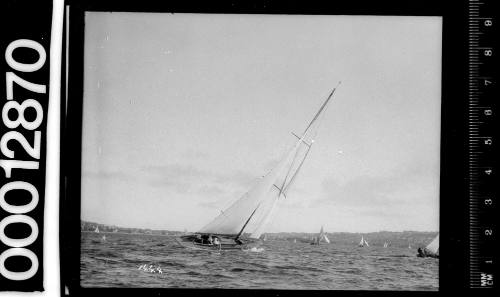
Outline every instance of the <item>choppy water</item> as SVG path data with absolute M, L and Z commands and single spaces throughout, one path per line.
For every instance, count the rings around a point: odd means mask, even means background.
M 306 243 L 296 243 L 277 241 L 266 241 L 260 250 L 248 251 L 211 251 L 186 249 L 178 245 L 173 237 L 129 234 L 106 233 L 106 240 L 101 239 L 104 234 L 88 233 L 83 232 L 82 236 L 81 273 L 81 286 L 86 287 L 113 287 L 174 288 L 234 288 L 257 289 L 302 289 L 311 290 L 318 289 L 349 290 L 438 290 L 438 260 L 431 258 L 417 258 L 413 249 L 373 247 L 365 248 L 335 244 L 312 246 Z M 146 267 L 160 268 L 162 273 L 152 273 L 138 267 Z

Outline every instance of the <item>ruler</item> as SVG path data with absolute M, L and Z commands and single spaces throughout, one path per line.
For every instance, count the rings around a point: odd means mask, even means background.
M 495 212 L 499 203 L 494 179 L 498 178 L 495 157 L 495 150 L 500 140 L 496 137 L 494 125 L 498 111 L 495 100 L 497 94 L 496 57 L 499 53 L 495 45 L 496 29 L 500 24 L 492 13 L 495 0 L 468 0 L 468 112 L 467 116 L 468 154 L 469 242 L 469 288 L 492 288 L 497 287 L 496 282 L 495 268 L 497 263 L 495 243 L 499 230 L 495 224 Z

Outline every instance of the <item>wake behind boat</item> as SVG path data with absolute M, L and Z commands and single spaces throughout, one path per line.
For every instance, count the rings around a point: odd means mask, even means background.
M 259 246 L 262 242 L 260 238 L 273 213 L 279 199 L 287 198 L 288 193 L 300 170 L 314 142 L 320 117 L 324 112 L 337 87 L 335 87 L 321 106 L 304 131 L 300 136 L 292 132 L 293 136 L 297 138 L 296 142 L 278 164 L 269 173 L 262 177 L 256 185 L 209 223 L 196 233 L 176 237 L 176 241 L 184 247 L 199 249 L 216 250 L 234 250 L 251 248 Z

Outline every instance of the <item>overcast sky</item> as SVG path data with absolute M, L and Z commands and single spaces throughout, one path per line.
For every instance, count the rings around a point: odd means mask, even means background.
M 404 230 L 437 231 L 439 227 L 439 177 L 441 69 L 441 17 L 358 16 L 289 16 L 164 14 L 91 12 L 86 14 L 82 180 L 82 219 L 128 227 L 197 231 L 248 190 L 258 178 L 268 172 L 295 139 L 289 132 L 301 133 L 338 80 L 342 82 L 322 121 L 315 144 L 288 198 L 282 201 L 267 231 L 317 232 L 323 224 L 325 231 L 367 232 L 383 230 L 397 231 Z

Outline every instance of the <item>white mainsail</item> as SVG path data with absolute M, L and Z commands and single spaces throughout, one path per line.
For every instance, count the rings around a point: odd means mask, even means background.
M 324 233 L 323 225 L 320 230 L 320 231 L 316 237 L 314 237 L 312 242 L 313 244 L 317 244 L 319 245 L 321 241 L 322 242 L 330 243 L 330 241 L 326 235 L 325 231 Z
M 425 246 L 425 250 L 433 254 L 438 255 L 439 255 L 439 233 L 426 248 Z
M 369 245 L 367 241 L 363 238 L 363 235 L 359 244 L 359 248 L 360 247 L 366 246 L 369 247 Z
M 336 89 L 335 87 L 300 137 L 294 134 L 298 139 L 281 161 L 268 174 L 261 178 L 257 184 L 220 214 L 215 219 L 199 230 L 199 233 L 205 233 L 235 235 L 240 236 L 245 229 L 250 230 L 250 238 L 258 239 L 262 234 L 272 215 L 280 198 L 286 198 L 288 192 L 303 164 L 311 148 L 315 138 L 320 118 L 326 108 Z
M 318 242 L 320 242 L 325 241 L 326 243 L 330 243 L 330 241 L 326 235 L 326 234 L 323 229 L 323 227 L 322 225 L 319 236 L 318 237 Z
M 388 247 L 388 243 L 386 241 L 384 244 L 384 248 L 387 248 Z

